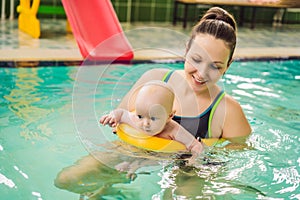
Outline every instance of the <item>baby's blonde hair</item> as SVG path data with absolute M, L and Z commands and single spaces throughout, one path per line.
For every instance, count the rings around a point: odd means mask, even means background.
M 168 100 L 162 104 L 167 110 L 167 112 L 171 112 L 173 108 L 173 105 L 175 97 L 174 91 L 171 86 L 167 83 L 159 80 L 153 80 L 144 84 L 140 89 L 141 90 L 146 89 L 146 87 L 157 86 L 158 86 L 162 88 L 166 90 L 165 91 L 161 93 L 158 93 L 158 94 L 163 95 L 164 95 L 164 100 Z M 156 91 L 154 89 L 153 94 L 153 95 L 157 94 Z M 168 92 L 165 92 L 166 91 Z

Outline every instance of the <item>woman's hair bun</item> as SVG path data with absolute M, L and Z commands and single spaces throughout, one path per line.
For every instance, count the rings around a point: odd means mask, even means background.
M 230 14 L 225 10 L 219 7 L 211 7 L 201 19 L 201 21 L 206 20 L 219 20 L 229 24 L 235 31 L 236 29 L 236 23 L 232 15 Z
M 235 20 L 233 16 L 225 10 L 219 7 L 213 7 L 208 10 L 200 20 L 194 27 L 192 33 L 192 34 L 187 46 L 187 51 L 190 49 L 191 45 L 197 34 L 207 34 L 213 36 L 217 39 L 219 39 L 223 40 L 230 50 L 229 61 L 231 61 L 235 48 L 236 44 L 237 32 L 237 28 Z

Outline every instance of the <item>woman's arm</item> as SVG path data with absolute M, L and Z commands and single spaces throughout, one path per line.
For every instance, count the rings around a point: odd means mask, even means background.
M 225 105 L 226 105 L 224 122 L 222 134 L 222 137 L 231 141 L 234 143 L 238 143 L 243 144 L 251 133 L 251 127 L 239 103 L 231 97 L 229 95 L 226 99 Z

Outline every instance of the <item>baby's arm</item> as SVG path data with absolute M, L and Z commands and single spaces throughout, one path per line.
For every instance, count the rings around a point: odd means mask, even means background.
M 100 119 L 100 123 L 104 125 L 108 125 L 107 124 L 112 127 L 114 127 L 120 122 L 122 117 L 127 111 L 123 109 L 116 109 L 112 111 L 108 114 L 107 115 L 103 115 Z
M 199 141 L 190 133 L 179 124 L 176 122 L 172 120 L 167 124 L 172 127 L 172 131 L 168 132 L 171 133 L 171 138 L 175 140 L 184 144 L 187 148 L 189 150 L 194 154 L 200 154 L 203 150 L 203 144 Z
M 105 115 L 100 118 L 100 123 L 104 125 L 108 125 L 107 124 L 112 127 L 116 127 L 116 125 L 120 123 L 124 123 L 129 124 L 129 125 L 134 126 L 133 120 L 134 116 L 134 114 L 124 109 L 119 108 L 114 110 L 109 114 Z

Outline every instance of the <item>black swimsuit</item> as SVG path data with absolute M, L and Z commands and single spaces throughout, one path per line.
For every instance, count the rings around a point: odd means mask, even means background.
M 215 110 L 219 103 L 222 99 L 224 97 L 225 93 L 224 91 L 221 91 L 217 96 L 213 102 L 204 112 L 199 115 L 191 117 L 181 116 L 174 116 L 173 119 L 175 121 L 182 125 L 183 127 L 197 138 L 199 137 L 202 138 L 210 138 L 212 137 L 211 132 L 211 127 L 210 129 L 211 124 L 211 120 Z M 174 71 L 170 71 L 164 76 L 163 81 L 167 83 L 169 79 Z

